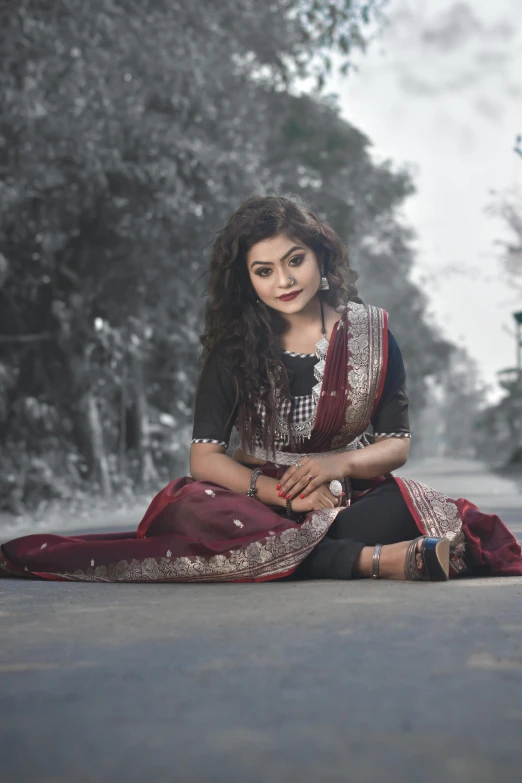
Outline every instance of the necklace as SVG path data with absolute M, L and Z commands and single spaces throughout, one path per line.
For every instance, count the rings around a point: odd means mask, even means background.
M 312 389 L 313 407 L 312 415 L 306 420 L 295 424 L 291 424 L 291 431 L 297 443 L 311 437 L 312 430 L 315 423 L 316 414 L 319 400 L 321 396 L 327 352 L 328 352 L 329 342 L 326 336 L 326 331 L 323 304 L 320 299 L 322 330 L 322 336 L 315 346 L 316 350 L 316 355 L 319 360 L 314 366 L 314 375 L 318 382 Z M 286 446 L 290 441 L 289 427 L 279 414 L 278 406 L 276 406 L 276 433 L 283 441 Z
M 314 366 L 314 374 L 318 382 L 312 389 L 312 393 L 314 396 L 314 402 L 317 403 L 321 395 L 322 385 L 324 374 L 325 362 L 329 344 L 326 333 L 323 304 L 321 299 L 320 302 L 322 326 L 322 337 L 316 344 L 316 354 L 320 361 Z

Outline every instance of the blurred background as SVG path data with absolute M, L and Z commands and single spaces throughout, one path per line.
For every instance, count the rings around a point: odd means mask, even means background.
M 125 505 L 152 495 L 176 475 L 186 475 L 206 296 L 206 274 L 213 237 L 246 196 L 273 191 L 301 194 L 347 243 L 363 301 L 385 308 L 406 363 L 413 435 L 411 457 L 440 456 L 479 458 L 500 471 L 516 471 L 522 462 L 522 374 L 519 355 L 522 320 L 522 117 L 522 13 L 519 0 L 459 2 L 314 0 L 91 0 L 17 0 L 0 6 L 1 97 L 0 148 L 0 512 L 14 517 L 46 515 L 59 508 L 75 513 Z

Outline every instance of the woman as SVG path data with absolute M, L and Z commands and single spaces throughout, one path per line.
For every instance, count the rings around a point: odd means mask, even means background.
M 87 581 L 259 581 L 289 578 L 373 578 L 443 580 L 467 573 L 522 574 L 521 547 L 496 515 L 483 514 L 467 499 L 453 500 L 418 482 L 397 477 L 392 472 L 407 462 L 410 440 L 405 375 L 400 349 L 388 327 L 386 311 L 362 302 L 353 283 L 358 276 L 349 266 L 346 247 L 328 225 L 293 199 L 280 196 L 251 197 L 233 214 L 213 245 L 205 329 L 200 339 L 204 348 L 204 363 L 197 387 L 189 476 L 174 479 L 153 499 L 136 532 L 68 537 L 40 534 L 14 539 L 1 547 L 0 572 L 5 576 Z M 230 458 L 226 453 L 233 426 L 239 434 L 240 446 Z M 375 435 L 365 435 L 370 423 Z

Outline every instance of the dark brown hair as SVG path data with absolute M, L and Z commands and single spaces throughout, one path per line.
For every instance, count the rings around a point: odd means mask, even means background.
M 286 368 L 281 359 L 281 338 L 288 328 L 288 324 L 280 313 L 256 302 L 257 296 L 249 275 L 246 261 L 248 250 L 258 242 L 282 234 L 293 240 L 299 240 L 314 252 L 320 265 L 324 264 L 330 290 L 318 292 L 324 301 L 334 307 L 352 301 L 363 303 L 354 284 L 359 275 L 349 267 L 347 247 L 328 224 L 320 220 L 314 212 L 294 195 L 251 196 L 235 211 L 214 241 L 209 274 L 209 297 L 205 317 L 205 329 L 200 337 L 205 361 L 213 351 L 219 351 L 220 357 L 233 374 L 236 384 L 237 425 L 242 444 L 251 454 L 255 446 L 255 431 L 260 430 L 264 448 L 273 453 L 276 418 L 275 400 L 290 400 L 289 381 Z M 256 404 L 259 400 L 265 408 L 264 428 Z M 288 426 L 293 411 L 289 405 Z M 291 448 L 296 448 L 291 434 Z

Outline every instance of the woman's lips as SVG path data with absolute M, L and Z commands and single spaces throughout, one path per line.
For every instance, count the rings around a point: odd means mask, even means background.
M 297 291 L 277 297 L 282 301 L 289 301 L 293 299 L 298 295 L 300 294 L 302 290 Z

